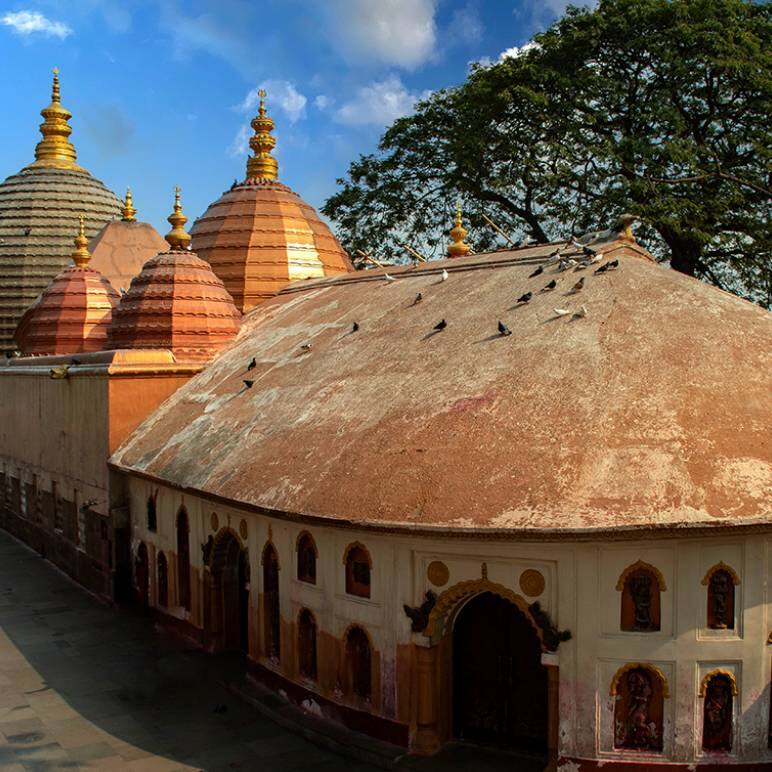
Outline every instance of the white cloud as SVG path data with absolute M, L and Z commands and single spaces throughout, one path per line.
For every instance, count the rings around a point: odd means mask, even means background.
M 455 9 L 452 15 L 451 20 L 447 34 L 443 35 L 443 41 L 449 44 L 453 44 L 457 42 L 463 44 L 472 44 L 480 42 L 483 36 L 484 28 L 476 8 L 468 6 L 467 7 Z
M 259 90 L 264 89 L 267 93 L 266 99 L 268 112 L 275 107 L 285 114 L 292 124 L 305 116 L 305 109 L 307 102 L 307 98 L 297 91 L 293 83 L 282 80 L 266 80 L 253 89 L 249 91 L 242 103 L 236 108 L 242 112 L 254 112 L 259 104 Z
M 227 151 L 229 156 L 235 158 L 242 158 L 247 155 L 249 149 L 250 125 L 244 124 L 238 130 Z
M 540 44 L 532 40 L 520 46 L 514 46 L 502 51 L 497 60 L 500 62 L 507 58 L 517 58 L 526 54 L 533 50 L 537 50 L 541 48 Z
M 20 11 L 15 13 L 7 13 L 0 18 L 0 23 L 11 28 L 14 33 L 24 36 L 40 33 L 48 37 L 57 37 L 63 40 L 74 32 L 67 24 L 57 21 L 52 21 L 39 12 Z
M 435 18 L 438 0 L 328 0 L 328 10 L 331 14 L 330 29 L 333 40 L 337 42 L 341 55 L 349 61 L 382 63 L 412 69 L 429 59 L 435 52 L 437 37 Z
M 314 106 L 320 110 L 324 110 L 330 107 L 334 104 L 334 99 L 325 95 L 321 94 L 316 96 L 314 100 Z
M 334 114 L 335 121 L 351 125 L 363 125 L 370 124 L 384 126 L 400 117 L 410 113 L 418 100 L 427 97 L 431 92 L 427 91 L 420 94 L 408 91 L 399 77 L 392 75 L 383 80 L 374 82 L 357 90 L 353 98 L 340 107 Z

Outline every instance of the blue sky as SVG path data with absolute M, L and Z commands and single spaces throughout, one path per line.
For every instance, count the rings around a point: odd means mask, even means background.
M 431 90 L 462 82 L 472 60 L 496 60 L 506 49 L 523 44 L 564 10 L 566 0 L 18 0 L 0 0 L 0 103 L 4 104 L 3 141 L 0 145 L 0 180 L 32 161 L 41 110 L 49 101 L 52 66 L 61 68 L 62 103 L 73 112 L 73 138 L 81 163 L 119 195 L 131 184 L 140 217 L 166 233 L 175 184 L 182 186 L 184 208 L 191 221 L 245 172 L 247 131 L 260 85 L 268 90 L 268 109 L 275 121 L 280 179 L 318 208 L 335 189 L 335 181 L 360 153 L 372 152 L 384 127 L 397 117 L 409 113 L 415 100 Z

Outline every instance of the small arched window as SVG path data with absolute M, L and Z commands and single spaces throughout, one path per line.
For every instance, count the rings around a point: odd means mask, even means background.
M 707 588 L 707 628 L 722 630 L 735 628 L 735 587 L 739 582 L 739 578 L 734 570 L 729 566 L 721 562 L 709 569 L 702 582 Z
M 317 676 L 317 629 L 313 614 L 307 609 L 303 609 L 300 613 L 298 620 L 298 634 L 299 668 L 301 675 L 310 679 L 315 680 Z
M 297 543 L 297 579 L 312 584 L 316 584 L 316 563 L 318 555 L 317 549 L 313 539 L 309 533 L 303 532 L 299 537 Z
M 660 595 L 666 588 L 661 572 L 649 564 L 639 561 L 622 572 L 617 584 L 617 590 L 622 591 L 620 627 L 622 631 L 637 632 L 655 632 L 661 630 L 661 602 Z
M 658 668 L 647 665 L 630 664 L 623 667 L 616 673 L 612 682 L 611 695 L 615 698 L 614 719 L 614 748 L 659 752 L 663 750 L 663 733 L 664 699 L 668 695 L 667 684 L 664 676 Z
M 369 554 L 365 547 L 357 542 L 348 547 L 344 556 L 346 593 L 365 598 L 371 598 L 371 576 L 372 562 Z
M 729 673 L 719 671 L 715 671 L 708 674 L 703 680 L 700 691 L 700 695 L 703 699 L 703 723 L 702 748 L 707 751 L 731 751 L 732 747 L 733 723 L 733 700 L 737 693 L 734 676 Z
M 157 492 L 149 496 L 147 500 L 147 529 L 152 532 L 157 532 L 157 511 L 156 506 Z
M 371 650 L 368 636 L 361 627 L 353 626 L 348 632 L 346 639 L 346 655 L 347 677 L 351 693 L 362 700 L 370 701 L 372 696 Z
M 159 552 L 157 559 L 157 587 L 158 605 L 164 607 L 168 607 L 168 572 L 167 559 L 163 552 Z

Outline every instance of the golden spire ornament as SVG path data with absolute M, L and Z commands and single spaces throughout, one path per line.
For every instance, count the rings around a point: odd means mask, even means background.
M 250 123 L 255 133 L 249 142 L 250 148 L 254 151 L 254 155 L 248 158 L 247 165 L 247 178 L 277 179 L 278 175 L 278 161 L 270 154 L 276 144 L 276 140 L 271 134 L 274 128 L 274 121 L 266 114 L 265 101 L 266 91 L 261 88 L 258 92 L 260 100 L 258 114 Z
M 74 147 L 68 138 L 73 131 L 68 122 L 73 115 L 61 105 L 60 97 L 59 74 L 58 68 L 53 69 L 52 102 L 40 112 L 45 121 L 39 126 L 43 138 L 37 145 L 35 151 L 35 161 L 30 165 L 40 167 L 66 169 L 78 171 L 84 170 L 76 164 L 77 155 Z
M 180 196 L 180 189 L 178 185 L 175 189 L 175 203 L 173 212 L 167 219 L 172 226 L 172 230 L 164 237 L 173 250 L 186 250 L 191 240 L 191 236 L 184 230 L 184 226 L 188 219 L 182 211 Z
M 447 252 L 448 256 L 452 258 L 464 256 L 470 252 L 471 247 L 463 241 L 468 232 L 462 225 L 462 215 L 460 200 L 457 204 L 455 222 L 454 227 L 448 232 L 453 240 L 448 247 Z
M 79 219 L 79 232 L 74 241 L 76 249 L 72 256 L 73 261 L 78 268 L 86 268 L 90 260 L 91 256 L 87 248 L 88 240 L 85 235 L 85 218 L 82 214 Z
M 122 220 L 126 222 L 134 222 L 135 220 L 136 210 L 133 205 L 133 201 L 131 188 L 127 186 L 127 190 L 122 211 Z

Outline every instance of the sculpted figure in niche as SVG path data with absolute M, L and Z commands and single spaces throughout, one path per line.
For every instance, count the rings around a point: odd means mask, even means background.
M 711 679 L 706 689 L 704 703 L 703 738 L 702 746 L 704 750 L 713 751 L 730 751 L 732 740 L 732 683 L 728 677 L 718 674 Z
M 661 686 L 651 673 L 644 668 L 635 668 L 628 672 L 620 684 L 615 712 L 615 747 L 646 751 L 662 751 L 662 733 L 661 729 L 662 699 Z
M 633 629 L 637 631 L 648 631 L 652 630 L 651 608 L 652 600 L 652 579 L 647 573 L 640 573 L 630 578 L 630 588 L 634 605 L 634 624 Z
M 734 584 L 732 579 L 726 571 L 718 570 L 713 573 L 710 579 L 709 590 L 709 626 L 714 629 L 730 629 L 734 626 L 732 602 L 733 598 Z

